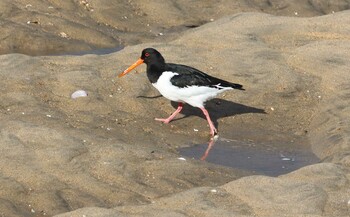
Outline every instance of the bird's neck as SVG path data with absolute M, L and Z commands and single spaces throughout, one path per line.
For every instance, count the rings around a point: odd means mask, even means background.
M 166 65 L 165 63 L 161 63 L 157 62 L 159 63 L 153 64 L 151 63 L 147 65 L 147 73 L 148 79 L 149 79 L 151 83 L 156 83 L 158 79 L 161 75 L 166 69 Z

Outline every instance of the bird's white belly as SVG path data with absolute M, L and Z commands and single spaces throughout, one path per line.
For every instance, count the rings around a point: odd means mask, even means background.
M 155 84 L 154 82 L 152 84 L 163 96 L 172 101 L 180 102 L 184 102 L 189 104 L 195 107 L 204 107 L 204 102 L 215 97 L 218 94 L 222 92 L 231 88 L 224 89 L 220 89 L 204 86 L 190 86 L 181 88 L 173 85 L 169 80 L 174 76 L 178 74 L 173 72 L 168 71 L 164 71 Z

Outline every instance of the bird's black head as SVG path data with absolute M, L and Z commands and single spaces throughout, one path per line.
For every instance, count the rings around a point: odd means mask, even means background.
M 120 74 L 119 73 L 118 77 L 121 77 L 132 71 L 132 70 L 138 66 L 143 63 L 146 63 L 148 67 L 155 67 L 159 69 L 165 66 L 165 61 L 161 54 L 156 50 L 152 48 L 147 48 L 142 51 L 142 55 L 141 56 L 135 63 L 130 66 Z
M 161 54 L 155 49 L 153 48 L 147 48 L 143 50 L 140 58 L 147 64 L 152 63 L 164 63 L 165 61 Z

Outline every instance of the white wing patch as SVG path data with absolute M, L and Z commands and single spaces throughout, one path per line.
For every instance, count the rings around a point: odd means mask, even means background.
M 213 86 L 216 87 L 220 89 L 226 88 L 222 86 L 219 86 L 222 84 L 220 83 Z

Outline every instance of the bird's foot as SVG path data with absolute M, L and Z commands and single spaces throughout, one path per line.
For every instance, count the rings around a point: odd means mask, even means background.
M 212 128 L 214 129 L 211 129 L 210 134 L 212 138 L 216 136 L 218 133 L 217 129 L 216 128 Z
M 168 118 L 167 119 L 157 118 L 154 119 L 157 121 L 159 121 L 164 123 L 167 124 L 172 120 Z

